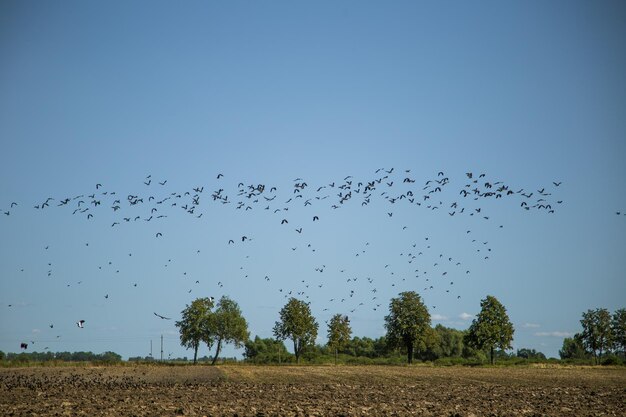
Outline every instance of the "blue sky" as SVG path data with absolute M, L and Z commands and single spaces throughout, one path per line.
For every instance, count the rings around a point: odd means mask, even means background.
M 289 291 L 308 301 L 320 325 L 320 343 L 325 342 L 325 321 L 335 312 L 350 315 L 355 336 L 381 337 L 389 299 L 405 289 L 421 293 L 436 323 L 466 329 L 485 295 L 494 295 L 505 305 L 516 328 L 514 348 L 530 347 L 556 357 L 564 336 L 578 332 L 581 313 L 589 308 L 624 308 L 626 235 L 626 139 L 626 28 L 626 9 L 621 2 L 339 2 L 66 2 L 58 3 L 5 1 L 0 6 L 0 210 L 0 258 L 0 351 L 17 351 L 21 342 L 35 341 L 28 349 L 115 351 L 126 357 L 148 354 L 149 342 L 165 335 L 165 355 L 189 355 L 179 344 L 173 321 L 160 321 L 153 312 L 177 319 L 185 305 L 196 297 L 228 295 L 239 303 L 254 335 L 268 337 Z M 500 181 L 516 193 L 499 199 L 463 197 L 460 190 Z M 237 195 L 239 183 L 267 186 L 263 193 L 250 199 Z M 341 204 L 338 187 L 350 180 L 354 198 Z M 448 179 L 442 191 L 429 195 L 426 181 Z M 221 187 L 231 202 L 224 205 L 210 195 Z M 381 179 L 363 206 L 365 184 Z M 304 182 L 303 199 L 294 199 L 294 185 Z M 521 201 L 555 208 L 523 210 Z M 193 194 L 200 197 L 193 215 L 180 208 L 193 206 Z M 144 197 L 145 203 L 130 206 L 128 196 Z M 391 201 L 410 190 L 416 198 Z M 33 208 L 53 197 L 47 209 Z M 78 319 L 87 320 L 84 330 L 75 326 Z M 479 183 L 464 186 L 484 172 Z

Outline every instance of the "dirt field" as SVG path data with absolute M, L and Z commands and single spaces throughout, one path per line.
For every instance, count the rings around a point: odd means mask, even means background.
M 626 416 L 626 369 L 598 368 L 460 368 L 352 366 L 288 366 L 282 367 L 226 366 L 167 367 L 142 365 L 111 367 L 48 367 L 0 369 L 0 416 L 315 416 Z

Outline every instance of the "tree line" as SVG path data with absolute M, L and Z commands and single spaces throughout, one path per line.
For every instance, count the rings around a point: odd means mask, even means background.
M 81 351 L 77 352 L 37 352 L 5 353 L 0 350 L 0 360 L 4 360 L 17 363 L 36 362 L 50 362 L 54 361 L 63 362 L 91 362 L 114 363 L 119 362 L 123 359 L 118 353 L 108 351 L 103 353 L 97 354 L 90 352 Z
M 246 360 L 259 363 L 300 361 L 304 354 L 309 360 L 312 356 L 331 353 L 337 362 L 338 354 L 362 356 L 364 352 L 358 345 L 371 343 L 372 347 L 364 356 L 375 357 L 388 357 L 403 355 L 408 363 L 412 363 L 415 357 L 421 360 L 430 360 L 446 357 L 456 357 L 484 359 L 486 353 L 493 364 L 499 352 L 511 349 L 514 330 L 504 307 L 494 296 L 487 296 L 481 303 L 481 309 L 468 330 L 464 332 L 439 326 L 432 328 L 430 313 L 418 293 L 409 290 L 390 300 L 389 314 L 385 318 L 386 335 L 381 339 L 353 338 L 349 316 L 337 313 L 327 323 L 327 344 L 322 347 L 315 345 L 320 326 L 311 312 L 310 304 L 292 297 L 279 312 L 279 319 L 273 327 L 274 339 L 262 339 L 258 337 L 250 341 L 246 322 L 236 302 L 225 296 L 215 304 L 213 298 L 200 298 L 195 300 L 182 311 L 182 319 L 176 323 L 180 333 L 181 345 L 194 351 L 194 363 L 197 363 L 197 353 L 201 343 L 205 343 L 209 349 L 216 344 L 214 364 L 224 343 L 231 343 L 238 347 L 245 347 Z M 293 354 L 288 352 L 284 345 L 287 340 L 291 341 Z
M 606 359 L 609 362 L 617 362 L 626 358 L 626 309 L 622 308 L 617 310 L 611 315 L 607 309 L 603 308 L 590 309 L 583 313 L 580 321 L 582 328 L 582 332 L 577 333 L 571 338 L 565 338 L 559 354 L 562 359 L 592 359 L 595 364 L 600 363 L 607 354 L 613 355 Z
M 209 349 L 216 347 L 211 363 L 215 364 L 224 345 L 231 344 L 239 348 L 245 348 L 244 357 L 247 362 L 260 364 L 281 363 L 299 363 L 303 359 L 309 363 L 335 362 L 354 363 L 412 363 L 414 359 L 445 364 L 480 364 L 488 360 L 492 365 L 496 361 L 517 362 L 546 360 L 545 355 L 532 349 L 522 348 L 513 353 L 506 353 L 512 346 L 514 328 L 503 305 L 493 295 L 481 300 L 481 308 L 468 329 L 463 331 L 439 325 L 432 327 L 430 314 L 418 293 L 407 291 L 389 301 L 389 314 L 384 317 L 386 334 L 378 338 L 352 336 L 349 316 L 335 313 L 326 323 L 327 344 L 316 344 L 319 326 L 307 302 L 292 297 L 283 307 L 273 328 L 273 338 L 250 338 L 247 323 L 237 303 L 224 295 L 216 304 L 213 298 L 198 298 L 183 309 L 181 320 L 175 323 L 179 330 L 181 345 L 194 351 L 193 362 L 197 363 L 199 346 L 204 343 Z M 612 315 L 606 308 L 585 311 L 580 322 L 583 331 L 564 339 L 559 355 L 562 360 L 587 363 L 620 364 L 626 360 L 626 308 L 618 309 Z M 121 356 L 113 352 L 97 354 L 90 352 L 58 352 L 4 353 L 0 351 L 0 360 L 14 362 L 45 362 L 49 361 L 114 363 L 121 361 Z M 285 341 L 291 341 L 293 354 L 285 346 Z M 139 357 L 128 360 L 143 360 Z
M 336 364 L 339 357 L 348 362 L 358 358 L 387 363 L 405 361 L 410 364 L 416 359 L 424 361 L 442 361 L 446 363 L 482 363 L 488 360 L 493 365 L 496 360 L 519 361 L 538 361 L 547 360 L 544 354 L 533 349 L 523 348 L 513 353 L 507 353 L 512 347 L 514 328 L 503 305 L 494 296 L 488 295 L 480 303 L 480 310 L 467 330 L 462 331 L 438 325 L 432 327 L 430 314 L 420 295 L 412 291 L 407 291 L 390 300 L 388 314 L 384 317 L 386 335 L 376 339 L 353 337 L 348 315 L 336 314 L 326 322 L 327 343 L 323 345 L 316 344 L 320 325 L 310 311 L 310 303 L 291 297 L 282 308 L 273 328 L 273 338 L 249 338 L 247 323 L 235 301 L 223 296 L 215 306 L 211 298 L 196 299 L 182 311 L 182 320 L 175 324 L 179 327 L 181 344 L 194 350 L 194 364 L 200 343 L 206 343 L 208 347 L 217 346 L 213 362 L 214 364 L 224 343 L 232 343 L 237 347 L 245 347 L 244 360 L 255 363 L 300 363 L 302 358 L 313 363 L 332 356 Z M 572 338 L 566 338 L 559 354 L 563 360 L 593 359 L 596 364 L 608 351 L 614 355 L 616 363 L 622 363 L 626 354 L 626 309 L 617 310 L 612 316 L 605 308 L 585 312 L 581 321 L 583 331 Z M 286 341 L 290 342 L 293 354 L 285 346 Z

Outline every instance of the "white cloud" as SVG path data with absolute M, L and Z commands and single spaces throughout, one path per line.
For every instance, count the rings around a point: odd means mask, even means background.
M 539 328 L 540 326 L 539 324 L 531 323 L 525 323 L 521 326 L 524 328 Z
M 534 336 L 545 337 L 569 337 L 573 336 L 573 334 L 569 332 L 557 331 L 554 331 L 550 332 L 538 332 L 534 333 Z
M 34 328 L 36 329 L 32 329 L 32 333 L 35 334 L 37 334 L 41 332 L 41 330 L 39 329 Z
M 431 317 L 432 320 L 437 321 L 444 321 L 448 319 L 448 317 L 440 314 L 432 314 Z
M 473 316 L 465 312 L 464 312 L 459 315 L 460 320 L 461 319 L 464 320 L 468 320 L 472 318 Z

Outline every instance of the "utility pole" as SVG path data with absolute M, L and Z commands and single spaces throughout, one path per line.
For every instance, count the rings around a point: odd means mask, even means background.
M 161 361 L 163 361 L 163 335 L 161 335 Z
M 154 357 L 153 356 L 152 341 L 151 339 L 150 341 L 150 358 Z

